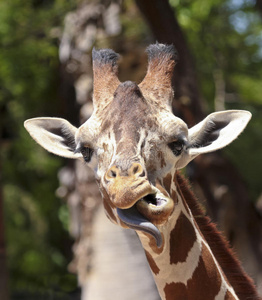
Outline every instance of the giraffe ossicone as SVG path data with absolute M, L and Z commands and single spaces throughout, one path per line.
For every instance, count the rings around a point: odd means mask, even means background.
M 148 69 L 144 80 L 139 84 L 130 81 L 120 82 L 117 75 L 117 63 L 118 55 L 110 49 L 93 50 L 94 91 L 93 98 L 94 110 L 92 116 L 78 129 L 64 119 L 54 118 L 38 118 L 27 120 L 24 125 L 32 137 L 49 152 L 65 157 L 84 160 L 94 171 L 102 195 L 107 216 L 115 223 L 125 228 L 132 228 L 136 230 L 140 238 L 162 299 L 245 299 L 241 295 L 255 295 L 255 289 L 250 279 L 245 275 L 238 262 L 227 248 L 227 244 L 214 228 L 209 228 L 210 235 L 204 233 L 204 226 L 196 216 L 200 214 L 195 204 L 191 205 L 193 197 L 185 187 L 183 181 L 177 171 L 185 166 L 198 155 L 220 149 L 226 146 L 239 136 L 251 118 L 251 114 L 247 111 L 233 110 L 212 113 L 201 122 L 189 129 L 183 120 L 173 115 L 172 110 L 173 92 L 171 80 L 176 60 L 174 47 L 156 43 L 147 48 L 149 60 Z M 216 236 L 218 247 L 228 259 L 234 262 L 234 270 L 227 270 L 223 259 L 219 258 L 220 252 L 212 245 L 212 235 Z M 234 276 L 243 278 L 242 287 Z M 236 268 L 242 274 L 238 276 L 234 275 Z M 199 281 L 199 276 L 205 278 L 204 282 Z

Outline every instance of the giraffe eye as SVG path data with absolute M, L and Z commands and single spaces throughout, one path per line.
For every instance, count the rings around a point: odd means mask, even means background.
M 92 157 L 93 151 L 94 153 L 93 149 L 92 149 L 88 147 L 82 147 L 80 151 L 83 156 L 83 157 L 85 161 L 86 162 L 90 162 L 90 161 Z
M 175 141 L 171 143 L 168 144 L 168 146 L 171 150 L 175 156 L 176 156 L 180 155 L 184 147 L 184 141 L 180 140 L 176 140 L 178 141 Z

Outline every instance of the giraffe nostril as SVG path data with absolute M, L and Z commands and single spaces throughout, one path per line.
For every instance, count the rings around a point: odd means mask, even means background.
M 115 179 L 118 175 L 118 171 L 114 165 L 113 167 L 109 169 L 106 173 L 105 178 L 110 181 L 110 180 Z
M 138 176 L 144 177 L 145 175 L 145 171 L 143 170 L 141 174 Z
M 143 165 L 141 165 L 137 163 L 133 164 L 131 171 L 132 175 L 135 175 L 141 177 L 145 176 L 145 172 L 142 166 Z
M 110 173 L 110 177 L 115 178 L 116 178 L 117 175 L 115 171 L 113 170 L 111 170 Z
M 107 171 L 105 175 L 105 179 L 108 181 L 113 181 L 117 179 L 119 177 L 126 177 L 135 176 L 136 178 L 145 176 L 145 172 L 144 169 L 141 164 L 137 163 L 133 163 L 132 165 L 127 168 L 120 168 L 114 165 Z
M 133 173 L 136 174 L 138 172 L 139 168 L 140 167 L 136 166 L 133 168 Z

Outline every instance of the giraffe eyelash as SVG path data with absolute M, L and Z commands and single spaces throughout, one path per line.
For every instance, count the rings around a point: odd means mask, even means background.
M 80 154 L 82 154 L 85 161 L 86 162 L 88 163 L 89 161 L 90 163 L 94 150 L 88 147 L 83 147 L 80 152 L 82 153 Z
M 75 154 L 77 153 L 81 153 L 83 157 L 85 162 L 87 163 L 91 161 L 92 156 L 94 152 L 94 150 L 90 147 L 84 146 L 80 144 L 81 145 L 78 145 L 74 152 Z
M 183 150 L 185 146 L 185 141 L 181 139 L 179 139 L 177 140 L 172 142 L 168 144 L 168 146 L 175 156 L 179 156 Z

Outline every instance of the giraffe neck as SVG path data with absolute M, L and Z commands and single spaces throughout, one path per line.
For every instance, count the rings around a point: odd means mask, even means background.
M 243 284 L 244 279 L 248 282 L 248 286 L 243 287 L 243 293 L 249 296 L 251 292 L 255 294 L 255 290 L 249 278 L 242 278 L 241 282 L 236 283 L 233 288 L 218 261 L 195 219 L 201 216 L 194 217 L 184 197 L 190 194 L 189 190 L 181 189 L 181 176 L 176 174 L 167 176 L 163 181 L 163 184 L 170 194 L 176 203 L 175 209 L 166 225 L 159 226 L 164 241 L 163 246 L 159 249 L 156 247 L 152 238 L 142 233 L 138 233 L 143 246 L 160 294 L 162 299 L 170 300 L 185 299 L 191 300 L 214 299 L 218 300 L 225 299 L 247 299 L 237 296 L 234 288 Z M 216 242 L 220 242 L 224 243 L 226 253 L 225 260 L 229 262 L 237 265 L 238 277 L 245 276 L 237 260 L 233 257 L 224 240 L 214 228 L 212 223 L 211 228 L 219 238 Z M 196 213 L 203 215 L 198 207 Z M 256 295 L 253 299 L 259 299 Z

